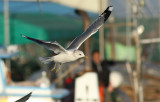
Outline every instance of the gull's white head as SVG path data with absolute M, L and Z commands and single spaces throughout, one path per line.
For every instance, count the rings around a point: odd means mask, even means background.
M 86 57 L 83 52 L 79 50 L 75 50 L 74 53 L 74 55 L 77 59 L 80 58 Z

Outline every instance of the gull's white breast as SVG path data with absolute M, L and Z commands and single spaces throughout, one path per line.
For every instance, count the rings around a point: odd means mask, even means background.
M 55 62 L 64 63 L 74 61 L 78 59 L 78 58 L 74 56 L 73 50 L 70 50 L 65 53 L 61 53 L 55 56 L 54 55 L 54 60 Z

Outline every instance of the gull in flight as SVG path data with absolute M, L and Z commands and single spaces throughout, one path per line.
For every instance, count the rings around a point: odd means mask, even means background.
M 57 72 L 60 68 L 60 66 L 64 63 L 74 61 L 80 58 L 86 58 L 86 57 L 82 51 L 78 50 L 78 49 L 84 41 L 88 39 L 89 37 L 97 32 L 102 25 L 103 25 L 110 15 L 113 9 L 113 8 L 114 7 L 110 6 L 108 7 L 107 7 L 105 11 L 88 27 L 89 28 L 85 30 L 82 34 L 75 38 L 67 48 L 68 49 L 66 49 L 59 44 L 59 43 L 55 41 L 56 42 L 45 41 L 36 39 L 22 35 L 22 37 L 26 38 L 27 39 L 31 40 L 43 46 L 49 50 L 53 51 L 55 54 L 54 56 L 48 57 L 39 57 L 39 60 L 45 64 L 47 64 L 53 61 L 55 62 L 55 64 L 51 71 L 53 71 L 56 67 L 57 64 L 59 66 L 56 71 Z

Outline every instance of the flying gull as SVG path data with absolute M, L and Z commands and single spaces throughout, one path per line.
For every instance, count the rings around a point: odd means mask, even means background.
M 78 49 L 84 41 L 88 39 L 91 35 L 95 34 L 102 25 L 103 25 L 110 15 L 113 9 L 112 5 L 111 7 L 110 5 L 95 21 L 95 22 L 88 27 L 89 28 L 85 30 L 82 34 L 75 38 L 67 48 L 68 49 L 66 49 L 59 44 L 59 43 L 55 41 L 56 42 L 45 41 L 36 39 L 22 35 L 22 37 L 26 38 L 27 39 L 31 40 L 43 46 L 49 50 L 53 51 L 55 54 L 54 56 L 48 57 L 39 57 L 39 60 L 45 64 L 47 64 L 53 61 L 55 62 L 55 64 L 51 71 L 53 71 L 56 67 L 57 64 L 59 66 L 56 71 L 57 72 L 60 68 L 60 66 L 64 63 L 74 61 L 80 58 L 86 58 L 86 57 L 82 51 L 78 50 Z

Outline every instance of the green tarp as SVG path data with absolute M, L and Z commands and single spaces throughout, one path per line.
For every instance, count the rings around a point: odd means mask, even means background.
M 20 34 L 23 34 L 34 37 L 41 39 L 47 39 L 46 32 L 43 28 L 39 27 L 36 26 L 28 23 L 26 23 L 22 21 L 14 19 L 15 20 L 10 20 L 10 26 L 11 24 L 10 29 L 10 43 L 13 44 L 23 44 L 29 42 L 29 41 L 22 38 L 21 38 Z M 3 28 L 4 28 L 2 24 L 2 28 L 1 32 L 2 31 L 1 35 L 1 39 L 2 39 L 0 42 L 0 44 L 3 44 L 4 42 L 4 37 L 3 33 L 4 35 L 3 31 L 4 33 Z M 0 20 L 3 21 L 3 17 L 1 16 L 0 15 Z
M 62 43 L 65 41 L 74 39 L 77 35 L 81 34 L 83 30 L 82 26 L 82 22 L 81 19 L 72 19 L 72 17 L 67 17 L 54 15 L 48 14 L 11 14 L 10 17 L 10 44 L 22 44 L 32 42 L 30 41 L 25 39 L 20 36 L 20 34 L 22 34 L 33 37 L 39 39 L 44 40 L 48 40 L 52 41 L 56 40 Z M 0 15 L 0 44 L 4 44 L 4 28 L 3 15 Z
M 128 60 L 132 62 L 136 60 L 136 50 L 134 46 L 127 47 L 124 45 L 120 43 L 116 43 L 115 46 L 115 60 L 118 61 L 123 61 Z M 110 60 L 111 58 L 111 44 L 110 43 L 106 43 L 105 47 L 106 59 Z

